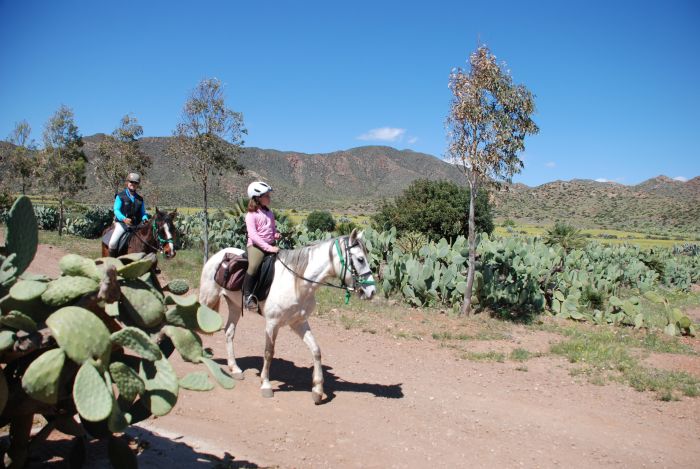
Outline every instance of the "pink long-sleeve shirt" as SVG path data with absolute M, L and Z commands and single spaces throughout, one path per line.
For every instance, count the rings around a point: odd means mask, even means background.
M 258 209 L 256 212 L 248 212 L 245 217 L 248 237 L 247 246 L 255 245 L 264 251 L 270 252 L 275 242 L 276 226 L 274 215 L 271 210 Z

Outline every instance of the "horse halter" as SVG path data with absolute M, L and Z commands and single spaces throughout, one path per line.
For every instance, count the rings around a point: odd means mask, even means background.
M 155 238 L 157 242 L 157 246 L 153 246 L 140 236 L 138 232 L 138 228 L 134 231 L 134 235 L 146 246 L 154 250 L 155 252 L 164 253 L 164 246 L 166 243 L 170 243 L 174 246 L 174 240 L 171 238 L 163 238 L 160 236 L 158 227 L 155 218 L 152 223 L 152 229 L 154 240 Z
M 350 250 L 351 249 L 361 245 L 357 239 L 354 244 L 349 245 L 349 237 L 343 237 L 344 255 L 340 247 L 339 239 L 336 239 L 334 243 L 338 254 L 341 266 L 341 271 L 339 275 L 341 282 L 341 288 L 346 289 L 345 302 L 348 305 L 351 294 L 351 291 L 355 291 L 359 288 L 361 289 L 366 286 L 371 286 L 377 284 L 371 280 L 367 280 L 372 274 L 370 269 L 361 274 L 357 272 Z M 352 286 L 348 286 L 344 280 L 348 271 L 348 263 L 352 281 Z

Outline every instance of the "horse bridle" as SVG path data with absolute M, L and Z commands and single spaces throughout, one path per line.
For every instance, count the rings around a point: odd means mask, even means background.
M 154 218 L 152 225 L 153 236 L 158 241 L 158 247 L 154 246 L 149 243 L 139 235 L 138 231 L 143 224 L 139 225 L 135 228 L 133 233 L 143 244 L 151 249 L 156 252 L 163 253 L 164 251 L 164 245 L 167 243 L 173 243 L 174 246 L 174 240 L 171 238 L 162 238 L 159 233 L 158 227 Z
M 347 305 L 351 296 L 351 292 L 356 291 L 359 285 L 361 287 L 366 286 L 375 285 L 375 281 L 367 280 L 372 274 L 370 270 L 362 274 L 358 273 L 353 262 L 349 250 L 361 244 L 357 240 L 353 245 L 349 245 L 349 237 L 342 237 L 343 241 L 345 257 L 340 247 L 339 238 L 335 239 L 334 244 L 340 260 L 341 268 L 341 272 L 339 275 L 341 282 L 340 286 L 326 282 L 321 282 L 309 279 L 296 272 L 288 266 L 277 256 L 277 258 L 284 267 L 296 277 L 311 283 L 346 290 L 345 301 Z M 348 264 L 350 264 L 351 277 L 353 282 L 352 286 L 347 285 L 345 281 L 345 277 L 348 271 Z

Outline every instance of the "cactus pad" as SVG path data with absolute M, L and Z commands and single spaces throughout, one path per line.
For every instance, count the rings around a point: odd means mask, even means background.
M 42 301 L 46 304 L 52 306 L 61 306 L 74 300 L 86 294 L 94 292 L 98 290 L 98 282 L 89 278 L 81 277 L 70 277 L 61 277 L 49 283 L 47 289 L 42 295 Z
M 40 297 L 48 287 L 48 283 L 30 280 L 20 280 L 11 287 L 10 292 L 10 296 L 19 301 L 30 301 Z
M 175 372 L 172 366 L 166 358 L 153 362 L 142 361 L 139 374 L 145 384 L 146 391 L 143 401 L 152 414 L 156 416 L 163 416 L 170 412 L 177 400 L 179 389 L 178 380 Z
M 160 349 L 149 337 L 146 333 L 139 329 L 134 327 L 125 327 L 111 335 L 111 341 L 116 344 L 133 351 L 146 360 L 154 361 L 162 359 L 162 354 Z
M 95 263 L 100 269 L 105 270 L 107 266 L 114 265 L 118 269 L 124 265 L 118 258 L 106 257 L 95 259 Z
M 131 253 L 124 255 L 118 257 L 117 259 L 125 265 L 134 262 L 138 261 L 144 258 L 146 253 L 140 252 L 136 253 Z
M 147 256 L 142 259 L 128 264 L 118 268 L 117 271 L 118 275 L 124 278 L 129 279 L 135 279 L 149 272 L 154 264 L 154 257 Z
M 197 311 L 197 320 L 199 328 L 206 333 L 214 333 L 221 329 L 223 323 L 220 314 L 205 305 L 200 305 Z
M 38 231 L 37 224 L 33 208 L 30 199 L 25 196 L 19 196 L 11 208 L 7 221 L 6 242 L 5 250 L 9 253 L 15 253 L 14 265 L 16 266 L 18 275 L 25 271 L 33 259 L 37 249 L 38 241 Z
M 139 376 L 132 368 L 121 362 L 114 362 L 110 364 L 109 369 L 110 374 L 119 391 L 119 398 L 129 403 L 133 402 L 137 395 L 143 393 L 145 389 L 145 385 Z
M 197 334 L 191 330 L 169 325 L 163 328 L 163 330 L 168 337 L 172 340 L 176 348 L 184 360 L 191 362 L 198 363 L 203 355 L 203 349 L 201 340 Z
M 4 296 L 6 292 L 12 285 L 16 281 L 17 267 L 13 264 L 13 260 L 17 257 L 14 253 L 7 257 L 0 255 L 0 296 Z
M 172 308 L 166 312 L 166 321 L 170 324 L 188 329 L 197 329 L 198 326 L 195 308 L 184 308 L 177 306 Z
M 60 375 L 65 361 L 65 353 L 59 348 L 49 350 L 34 360 L 27 369 L 22 378 L 22 387 L 28 395 L 37 400 L 49 404 L 56 404 L 58 400 L 59 382 Z
M 235 385 L 235 380 L 215 362 L 211 359 L 203 357 L 202 356 L 201 361 L 205 364 L 212 375 L 219 383 L 223 388 L 228 389 L 232 389 Z
M 0 317 L 0 325 L 23 331 L 32 332 L 37 331 L 37 324 L 31 317 L 17 310 L 13 310 Z
M 173 302 L 177 305 L 184 308 L 193 308 L 197 305 L 198 301 L 197 297 L 194 295 L 189 295 L 185 297 L 177 296 L 170 296 Z
M 90 359 L 100 360 L 102 364 L 106 365 L 111 349 L 110 334 L 103 322 L 93 313 L 83 308 L 72 306 L 59 309 L 47 318 L 46 323 L 50 329 L 54 338 L 70 359 L 77 363 L 81 364 Z
M 154 293 L 150 291 L 150 286 L 139 280 L 131 280 L 121 287 L 122 298 L 120 301 L 120 310 L 123 305 L 124 309 L 138 326 L 147 328 L 156 326 L 163 322 L 165 318 L 164 312 L 164 305 Z
M 87 277 L 99 282 L 103 276 L 103 272 L 98 269 L 94 261 L 75 254 L 68 254 L 59 261 L 59 266 L 64 275 L 71 276 Z
M 0 333 L 0 353 L 8 349 L 14 345 L 16 338 L 15 332 L 8 330 L 2 330 Z
M 112 413 L 113 398 L 104 380 L 97 369 L 91 361 L 86 361 L 80 368 L 76 376 L 73 388 L 73 398 L 78 412 L 83 419 L 92 422 L 98 422 L 107 418 Z
M 206 372 L 193 372 L 188 374 L 179 381 L 181 387 L 189 390 L 198 391 L 208 391 L 214 388 L 214 386 L 209 379 Z
M 113 302 L 115 303 L 109 303 L 105 305 L 105 311 L 108 316 L 113 317 L 118 317 L 119 315 L 119 307 L 117 302 Z
M 183 279 L 175 279 L 168 283 L 167 288 L 170 292 L 176 295 L 183 295 L 189 291 L 189 286 L 187 282 Z

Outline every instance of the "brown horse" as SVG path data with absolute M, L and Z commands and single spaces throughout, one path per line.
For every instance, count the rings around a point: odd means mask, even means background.
M 160 210 L 156 207 L 155 216 L 151 219 L 146 221 L 134 228 L 133 235 L 129 242 L 127 253 L 145 252 L 143 253 L 163 252 L 167 259 L 175 256 L 175 236 L 177 235 L 174 220 L 177 214 L 177 210 L 169 213 Z M 104 234 L 113 228 L 109 227 L 103 234 L 102 249 L 102 257 L 109 257 L 109 250 L 108 245 L 104 243 Z

